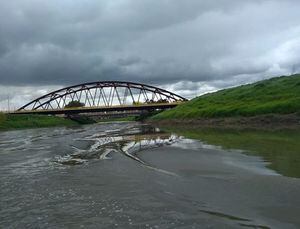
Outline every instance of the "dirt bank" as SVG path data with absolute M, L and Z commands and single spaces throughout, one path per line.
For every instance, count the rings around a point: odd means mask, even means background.
M 187 119 L 174 119 L 154 121 L 147 121 L 148 123 L 165 126 L 173 126 L 177 125 L 181 126 L 200 127 L 225 128 L 239 128 L 243 129 L 247 128 L 254 129 L 300 129 L 300 114 L 289 114 L 285 115 L 273 114 L 269 114 L 267 115 L 262 115 L 247 117 L 236 117 L 214 118 L 209 118 Z

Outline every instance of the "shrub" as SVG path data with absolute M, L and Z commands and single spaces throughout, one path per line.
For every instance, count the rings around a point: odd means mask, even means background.
M 65 107 L 65 108 L 69 108 L 84 107 L 85 105 L 85 104 L 80 102 L 80 101 L 73 100 L 75 101 L 70 101 Z

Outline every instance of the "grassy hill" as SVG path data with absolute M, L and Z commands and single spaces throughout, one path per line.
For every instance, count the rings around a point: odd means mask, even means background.
M 239 86 L 234 88 L 226 89 L 204 95 L 193 99 L 171 110 L 167 110 L 152 117 L 153 120 L 176 119 L 185 119 L 208 118 L 227 117 L 248 116 L 252 116 L 266 114 L 281 114 L 300 113 L 300 74 L 289 76 L 283 76 L 261 81 L 251 84 Z

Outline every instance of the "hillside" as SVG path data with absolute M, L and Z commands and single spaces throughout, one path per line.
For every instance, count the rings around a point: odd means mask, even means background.
M 300 74 L 289 76 L 283 76 L 261 81 L 251 84 L 244 85 L 233 88 L 221 90 L 216 92 L 197 97 L 171 110 L 165 111 L 152 117 L 153 120 L 176 119 L 187 119 L 208 118 L 231 117 L 235 117 L 240 116 L 244 117 L 267 114 L 283 114 L 300 113 Z

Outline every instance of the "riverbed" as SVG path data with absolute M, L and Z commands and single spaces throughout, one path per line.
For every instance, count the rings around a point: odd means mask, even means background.
M 256 132 L 209 130 L 190 130 L 175 128 L 165 129 L 134 122 L 116 122 L 73 127 L 47 128 L 0 132 L 0 228 L 300 228 L 300 162 L 300 132 Z

